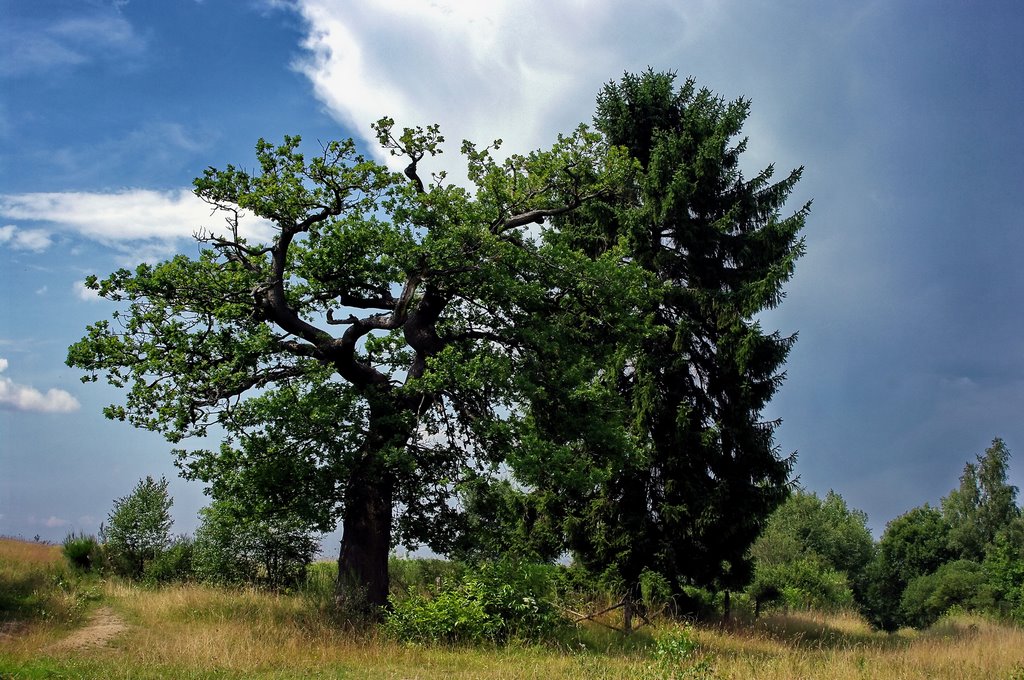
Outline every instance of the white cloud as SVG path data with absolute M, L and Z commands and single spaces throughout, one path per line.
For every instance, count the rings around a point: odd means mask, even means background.
M 438 123 L 450 142 L 444 162 L 449 164 L 463 137 L 482 145 L 502 137 L 506 150 L 517 153 L 550 144 L 558 132 L 566 132 L 592 116 L 594 97 L 602 84 L 628 71 L 675 66 L 665 57 L 695 35 L 710 19 L 715 3 L 688 2 L 686 17 L 668 0 L 636 6 L 605 0 L 496 0 L 482 3 L 474 0 L 403 1 L 297 0 L 296 6 L 310 28 L 304 42 L 308 57 L 295 66 L 311 80 L 316 94 L 334 116 L 364 138 L 370 138 L 369 124 L 384 115 L 393 116 L 400 127 Z
M 128 189 L 113 193 L 83 192 L 33 193 L 0 195 L 0 217 L 23 221 L 41 221 L 94 240 L 132 252 L 134 263 L 139 261 L 137 254 L 142 252 L 159 258 L 175 250 L 182 240 L 190 239 L 200 229 L 223 235 L 227 230 L 224 215 L 197 197 L 188 189 L 165 191 Z M 240 224 L 241 234 L 254 241 L 267 240 L 271 234 L 271 223 L 259 218 L 243 215 Z
M 42 296 L 47 294 L 48 290 L 48 285 L 43 285 L 43 286 L 39 288 L 34 292 L 38 295 Z
M 49 389 L 45 394 L 33 387 L 19 384 L 4 376 L 0 375 L 0 408 L 10 410 L 31 412 L 64 413 L 78 410 L 81 404 L 67 391 L 59 389 Z M 0 373 L 5 372 L 9 365 L 7 358 L 0 358 Z
M 57 528 L 69 525 L 69 521 L 52 515 L 50 517 L 43 521 L 44 526 L 51 528 Z
M 36 229 L 20 229 L 16 226 L 8 224 L 0 227 L 0 245 L 10 244 L 13 249 L 20 250 L 27 250 L 35 252 L 42 252 L 52 245 L 52 238 L 47 231 Z
M 85 285 L 84 281 L 76 281 L 73 285 L 72 289 L 75 296 L 82 301 L 91 302 L 97 302 L 102 300 L 97 291 L 90 288 Z

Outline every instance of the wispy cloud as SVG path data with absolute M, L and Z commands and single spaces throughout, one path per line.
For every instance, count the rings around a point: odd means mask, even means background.
M 65 413 L 79 410 L 80 404 L 76 398 L 66 391 L 61 389 L 49 389 L 44 393 L 30 386 L 18 384 L 5 376 L 0 375 L 0 408 L 8 410 L 34 412 L 57 413 Z M 0 358 L 0 374 L 7 370 L 9 363 L 6 358 Z
M 52 239 L 48 231 L 37 229 L 20 229 L 15 225 L 8 225 L 0 226 L 0 245 L 9 245 L 14 249 L 41 252 L 47 249 L 52 243 Z
M 0 217 L 22 221 L 37 221 L 122 250 L 131 250 L 136 263 L 141 253 L 155 260 L 176 251 L 182 240 L 190 239 L 199 231 L 223 234 L 228 231 L 223 215 L 186 189 L 163 191 L 130 189 L 112 193 L 82 192 L 33 193 L 0 195 Z M 271 237 L 271 224 L 265 220 L 243 215 L 239 225 L 242 235 L 254 241 L 264 241 Z
M 54 186 L 89 186 L 96 177 L 118 176 L 126 168 L 130 168 L 141 177 L 155 176 L 169 169 L 177 169 L 187 176 L 191 174 L 199 160 L 219 133 L 208 124 L 199 123 L 191 128 L 176 121 L 141 121 L 131 130 L 111 130 L 109 134 L 101 138 L 82 140 L 56 147 L 36 150 L 35 154 L 53 173 Z
M 0 29 L 0 76 L 28 76 L 49 73 L 54 69 L 74 67 L 97 61 L 106 61 L 122 67 L 145 50 L 145 41 L 120 13 L 108 9 L 71 17 L 65 17 L 49 23 L 18 21 L 4 22 L 5 28 Z

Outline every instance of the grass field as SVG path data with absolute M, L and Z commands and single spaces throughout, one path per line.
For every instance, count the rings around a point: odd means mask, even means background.
M 762 617 L 757 623 L 691 626 L 663 620 L 628 638 L 602 627 L 584 628 L 557 645 L 495 648 L 443 648 L 404 645 L 330 623 L 302 596 L 222 589 L 199 585 L 178 585 L 157 589 L 75 576 L 62 565 L 58 548 L 0 538 L 0 627 L 0 678 L 437 678 L 783 678 L 963 678 L 1024 680 L 1024 630 L 973 616 L 946 617 L 930 630 L 889 635 L 872 631 L 854 614 L 795 613 Z

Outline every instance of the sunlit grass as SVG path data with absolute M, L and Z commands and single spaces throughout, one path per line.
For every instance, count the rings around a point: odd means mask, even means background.
M 5 537 L 0 537 L 0 568 L 23 571 L 31 570 L 42 565 L 62 564 L 62 558 L 60 546 Z
M 83 579 L 66 566 L 59 546 L 0 537 L 0 632 L 5 640 L 16 637 L 20 642 L 27 637 L 39 636 L 43 639 L 57 631 L 81 623 L 90 603 L 100 595 L 95 580 Z

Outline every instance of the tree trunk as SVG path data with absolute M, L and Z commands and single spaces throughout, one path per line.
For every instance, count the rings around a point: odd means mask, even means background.
M 358 473 L 350 479 L 343 522 L 343 534 L 338 562 L 338 592 L 339 604 L 355 613 L 373 614 L 386 605 L 389 591 L 388 559 L 390 554 L 393 502 L 391 484 L 384 479 L 368 479 L 366 474 Z
M 389 586 L 388 562 L 390 553 L 394 503 L 394 477 L 384 462 L 385 452 L 394 447 L 405 447 L 414 428 L 402 404 L 397 404 L 389 393 L 371 391 L 367 396 L 370 407 L 368 427 L 361 460 L 356 463 L 347 484 L 343 514 L 343 533 L 338 564 L 337 596 L 339 605 L 351 613 L 375 616 L 388 604 Z

